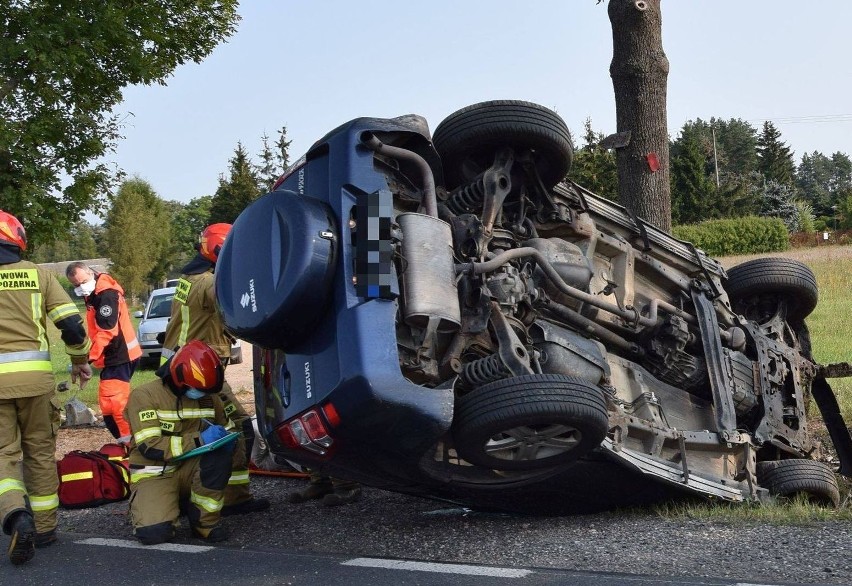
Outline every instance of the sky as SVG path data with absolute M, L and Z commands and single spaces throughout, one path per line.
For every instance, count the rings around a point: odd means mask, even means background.
M 580 143 L 584 120 L 591 117 L 593 129 L 609 134 L 615 131 L 615 106 L 609 67 L 612 56 L 612 35 L 605 4 L 590 0 L 428 0 L 242 0 L 238 32 L 200 64 L 181 65 L 165 85 L 127 87 L 123 104 L 115 111 L 123 120 L 123 137 L 110 159 L 126 172 L 149 181 L 162 199 L 184 202 L 213 193 L 239 141 L 255 156 L 261 151 L 261 139 L 286 125 L 292 161 L 335 126 L 360 116 L 391 117 L 413 113 L 426 117 L 432 130 L 449 114 L 469 104 L 496 99 L 518 99 L 539 103 L 559 112 Z M 674 138 L 686 120 L 739 117 L 760 128 L 764 120 L 772 120 L 798 159 L 804 152 L 852 152 L 852 1 L 832 0 L 805 3 L 791 0 L 662 0 L 662 42 L 670 64 L 667 107 L 669 132 Z

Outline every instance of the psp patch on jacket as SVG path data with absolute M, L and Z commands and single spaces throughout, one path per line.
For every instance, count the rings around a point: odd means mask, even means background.
M 111 316 L 113 312 L 112 307 L 108 305 L 104 305 L 100 307 L 99 312 L 101 316 L 106 318 L 107 317 Z

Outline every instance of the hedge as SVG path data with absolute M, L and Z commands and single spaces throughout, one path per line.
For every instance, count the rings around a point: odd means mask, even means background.
M 673 235 L 682 240 L 690 241 L 697 247 L 703 249 L 709 256 L 721 256 L 775 252 L 787 250 L 789 246 L 789 238 L 787 230 L 782 220 L 778 218 L 748 216 L 750 217 L 710 220 L 698 224 L 674 226 Z

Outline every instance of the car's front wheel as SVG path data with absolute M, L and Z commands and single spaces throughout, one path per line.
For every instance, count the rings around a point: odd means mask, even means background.
M 457 401 L 452 433 L 457 453 L 470 463 L 495 470 L 531 470 L 561 465 L 575 460 L 587 454 L 600 445 L 609 429 L 605 398 L 601 389 L 579 378 L 555 374 L 536 374 L 516 377 L 490 383 L 460 397 Z
M 730 298 L 734 310 L 744 314 L 749 318 L 761 322 L 759 314 L 765 304 L 776 304 L 780 301 L 786 304 L 786 318 L 793 322 L 801 322 L 814 310 L 818 300 L 818 290 L 815 276 L 809 267 L 799 261 L 792 259 L 770 257 L 751 260 L 729 269 L 725 288 Z

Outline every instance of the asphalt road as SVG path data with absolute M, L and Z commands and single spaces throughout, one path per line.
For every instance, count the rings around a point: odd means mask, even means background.
M 852 526 L 847 522 L 815 523 L 807 526 L 740 524 L 661 516 L 648 509 L 579 516 L 541 517 L 478 513 L 449 504 L 366 488 L 360 501 L 331 509 L 316 502 L 289 504 L 285 495 L 306 485 L 304 480 L 252 477 L 253 494 L 271 499 L 269 511 L 241 517 L 226 517 L 222 522 L 231 539 L 212 550 L 190 555 L 185 552 L 118 547 L 97 542 L 76 543 L 88 539 L 107 539 L 134 546 L 126 501 L 89 509 L 60 511 L 60 545 L 38 551 L 34 562 L 22 568 L 12 568 L 4 556 L 0 557 L 0 586 L 16 584 L 98 585 L 137 584 L 179 585 L 252 584 L 383 584 L 475 584 L 504 582 L 508 584 L 759 584 L 852 584 L 850 553 Z M 493 567 L 509 570 L 531 570 L 520 577 L 444 573 L 448 566 Z M 428 565 L 392 569 L 343 565 L 348 559 L 406 560 Z M 177 544 L 204 546 L 202 541 L 190 538 L 185 520 L 178 532 Z M 5 552 L 8 537 L 0 536 L 0 551 Z
M 135 540 L 102 538 L 66 533 L 61 545 L 40 551 L 35 561 L 20 567 L 0 565 L 0 577 L 4 586 L 41 586 L 74 584 L 147 585 L 179 584 L 183 586 L 210 586 L 216 584 L 284 585 L 319 584 L 323 586 L 365 584 L 381 586 L 412 585 L 435 586 L 449 584 L 464 586 L 494 585 L 519 586 L 559 585 L 566 586 L 650 586 L 673 585 L 710 586 L 754 586 L 753 584 L 720 579 L 652 577 L 598 572 L 576 572 L 556 569 L 504 567 L 489 565 L 453 564 L 381 558 L 302 554 L 282 549 L 214 547 L 184 543 L 175 543 L 149 547 L 139 545 Z

